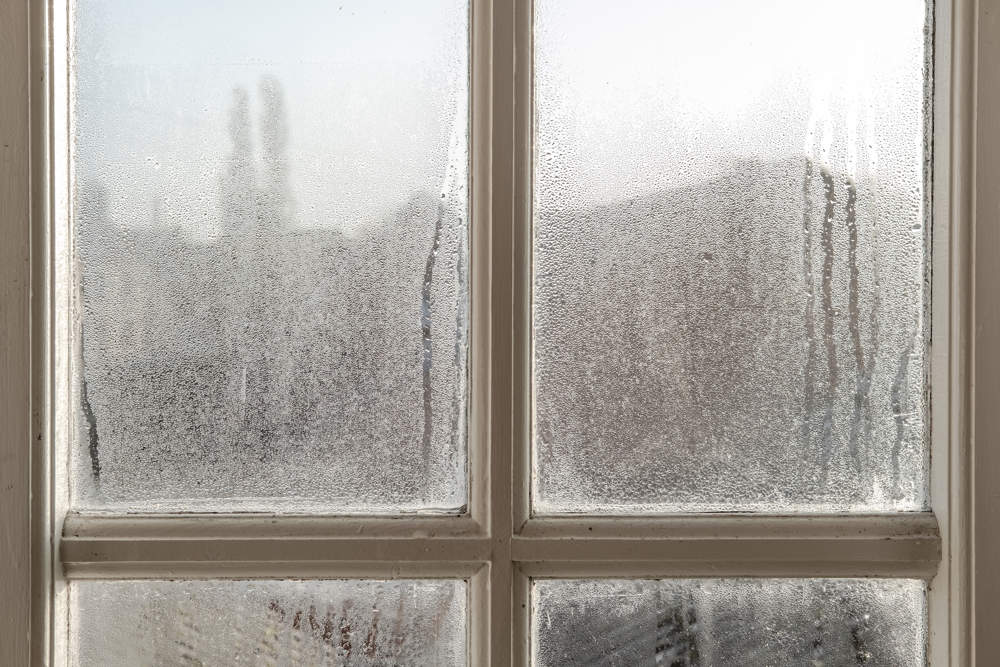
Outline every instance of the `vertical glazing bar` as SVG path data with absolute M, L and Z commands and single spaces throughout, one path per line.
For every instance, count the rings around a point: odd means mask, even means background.
M 469 585 L 469 624 L 470 632 L 468 665 L 490 665 L 490 632 L 488 608 L 489 604 L 489 585 L 490 569 L 488 564 L 480 567 L 476 573 L 468 579 Z
M 513 210 L 512 343 L 512 376 L 513 392 L 512 415 L 512 510 L 513 532 L 518 534 L 530 518 L 532 423 L 532 346 L 531 317 L 532 253 L 533 99 L 533 0 L 518 0 L 515 9 L 514 41 Z M 519 666 L 530 664 L 530 582 L 524 573 L 515 567 L 512 580 L 512 608 L 511 638 L 513 650 L 510 663 Z
M 471 140 L 472 246 L 474 250 L 472 261 L 472 287 L 471 300 L 473 323 L 471 436 L 469 441 L 470 479 L 470 514 L 482 529 L 489 526 L 492 489 L 490 483 L 490 367 L 491 319 L 490 298 L 491 198 L 492 102 L 491 93 L 493 45 L 492 20 L 493 0 L 473 0 L 471 10 Z M 487 563 L 470 580 L 470 625 L 469 660 L 471 665 L 489 665 L 491 650 L 490 578 L 491 569 Z
M 513 177 L 513 141 L 514 29 L 515 0 L 493 0 L 493 20 L 491 208 L 491 436 L 490 441 L 491 491 L 490 529 L 493 540 L 492 560 L 490 568 L 490 590 L 491 666 L 511 665 L 512 572 L 511 568 L 512 496 L 511 454 L 512 450 L 512 326 Z
M 512 629 L 512 644 L 514 648 L 512 659 L 512 664 L 518 667 L 528 667 L 532 662 L 531 649 L 531 602 L 530 595 L 531 579 L 519 565 L 515 564 L 513 572 L 513 602 Z
M 931 242 L 926 248 L 930 275 L 934 278 L 930 283 L 929 387 L 931 391 L 929 441 L 931 466 L 930 473 L 930 506 L 938 521 L 942 542 L 942 554 L 932 586 L 928 593 L 928 661 L 932 664 L 948 664 L 949 635 L 948 630 L 948 582 L 951 573 L 947 563 L 949 525 L 950 485 L 949 466 L 940 463 L 950 459 L 951 399 L 951 367 L 950 362 L 951 336 L 955 333 L 951 318 L 953 307 L 950 303 L 952 286 L 957 272 L 952 270 L 951 255 L 952 226 L 949 197 L 950 151 L 949 134 L 951 103 L 951 69 L 952 20 L 950 3 L 936 3 L 929 8 L 933 15 L 933 31 L 929 39 L 932 60 L 928 74 L 931 78 L 932 90 L 930 110 L 932 114 L 928 149 L 933 161 L 931 165 L 929 224 Z
M 69 595 L 68 584 L 59 557 L 63 524 L 70 506 L 70 495 L 68 458 L 72 442 L 74 391 L 71 379 L 74 348 L 73 342 L 81 325 L 73 316 L 71 302 L 77 284 L 72 259 L 71 193 L 73 189 L 71 161 L 72 90 L 70 76 L 73 65 L 73 19 L 77 3 L 72 0 L 51 0 L 50 17 L 51 34 L 50 126 L 48 137 L 51 144 L 49 168 L 49 220 L 46 226 L 48 259 L 47 320 L 44 336 L 47 344 L 45 373 L 48 429 L 47 499 L 49 504 L 47 545 L 52 556 L 50 571 L 51 582 L 49 620 L 51 627 L 49 643 L 52 665 L 68 664 L 69 618 Z
M 489 501 L 488 468 L 490 351 L 490 196 L 491 114 L 492 0 L 472 0 L 471 5 L 470 155 L 471 229 L 471 290 L 470 297 L 472 320 L 470 436 L 468 442 L 470 485 L 470 515 L 482 528 L 488 524 Z
M 514 485 L 513 509 L 514 533 L 518 533 L 530 516 L 530 509 L 532 426 L 532 334 L 531 330 L 532 242 L 533 98 L 533 47 L 532 42 L 533 0 L 519 0 L 516 7 L 515 32 L 513 187 L 513 313 L 512 317 L 513 335 L 512 379 L 513 383 L 513 463 Z

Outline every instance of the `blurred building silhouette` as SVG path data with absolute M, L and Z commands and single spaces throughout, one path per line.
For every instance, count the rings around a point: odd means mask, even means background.
M 445 210 L 441 197 L 415 192 L 383 220 L 344 232 L 341 226 L 307 227 L 296 225 L 287 165 L 287 134 L 281 88 L 276 80 L 264 79 L 259 92 L 262 110 L 255 142 L 249 92 L 235 89 L 228 126 L 231 148 L 218 187 L 220 220 L 203 222 L 212 232 L 196 234 L 163 214 L 169 203 L 152 200 L 148 219 L 124 226 L 114 224 L 101 183 L 81 181 L 75 197 L 81 286 L 81 399 L 92 420 L 80 420 L 81 441 L 93 440 L 90 466 L 106 498 L 135 495 L 135 475 L 150 473 L 149 494 L 171 495 L 170 485 L 203 486 L 208 496 L 267 496 L 267 466 L 278 456 L 287 468 L 296 457 L 322 465 L 326 453 L 339 451 L 342 470 L 324 472 L 348 480 L 368 476 L 410 476 L 424 486 L 447 485 L 450 469 L 435 462 L 464 443 L 466 263 L 454 258 L 465 251 L 465 218 Z

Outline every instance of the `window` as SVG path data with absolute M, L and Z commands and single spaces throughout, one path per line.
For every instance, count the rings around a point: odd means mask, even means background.
M 485 1 L 295 3 L 278 13 L 270 3 L 76 1 L 31 5 L 33 51 L 31 178 L 3 186 L 32 204 L 31 264 L 2 269 L 35 285 L 33 308 L 11 296 L 25 333 L 9 347 L 32 355 L 21 405 L 33 406 L 32 456 L 11 456 L 12 536 L 32 517 L 30 660 L 36 664 L 248 663 L 369 664 L 731 664 L 738 661 L 961 665 L 972 662 L 972 619 L 988 619 L 988 595 L 970 605 L 972 506 L 988 510 L 967 472 L 993 470 L 987 448 L 970 450 L 968 429 L 986 438 L 995 428 L 967 374 L 989 379 L 996 328 L 979 296 L 996 280 L 986 259 L 992 195 L 971 188 L 993 168 L 989 146 L 972 151 L 970 119 L 996 108 L 996 92 L 984 84 L 973 98 L 975 52 L 988 78 L 993 37 L 976 38 L 976 9 L 963 2 L 811 3 L 634 3 Z M 989 633 L 978 633 L 976 658 L 989 661 Z M 979 526 L 976 563 L 994 553 Z M 28 646 L 11 641 L 14 665 L 28 660 Z M 20 440 L 29 430 L 22 414 L 7 426 Z M 15 140 L 28 147 L 27 113 Z

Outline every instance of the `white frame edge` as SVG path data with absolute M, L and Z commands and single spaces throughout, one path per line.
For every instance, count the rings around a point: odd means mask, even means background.
M 936 29 L 951 35 L 947 59 L 938 41 L 935 80 L 948 83 L 949 96 L 935 96 L 936 169 L 943 169 L 941 147 L 948 146 L 947 177 L 934 176 L 934 218 L 949 222 L 935 227 L 934 242 L 948 244 L 943 268 L 935 254 L 934 274 L 950 276 L 948 281 L 935 280 L 933 299 L 938 303 L 944 288 L 948 311 L 933 320 L 932 384 L 948 386 L 948 401 L 932 413 L 932 497 L 941 533 L 942 556 L 930 597 L 932 665 L 1000 664 L 1000 639 L 988 626 L 1000 611 L 1000 577 L 993 570 L 1000 553 L 1000 506 L 992 489 L 1000 472 L 1000 454 L 992 444 L 1000 438 L 1000 350 L 1000 315 L 995 296 L 1000 289 L 998 262 L 1000 191 L 974 186 L 1000 169 L 1000 59 L 1000 8 L 998 0 L 937 2 Z M 53 109 L 53 87 L 62 75 L 50 50 L 65 47 L 66 27 L 47 0 L 10 0 L 0 7 L 0 72 L 4 94 L 0 98 L 0 232 L 0 296 L 6 336 L 0 349 L 0 501 L 0 544 L 6 556 L 0 586 L 7 604 L 0 625 L 0 664 L 52 664 L 59 652 L 59 633 L 53 632 L 53 588 L 62 579 L 56 555 L 64 503 L 53 495 L 55 471 L 49 455 L 58 423 L 52 383 L 56 304 L 51 298 L 54 217 L 65 202 L 53 202 L 56 156 L 67 147 L 52 131 L 66 111 Z M 502 381 L 489 398 L 491 417 L 483 420 L 490 467 L 479 471 L 484 496 L 470 495 L 470 511 L 481 518 L 486 531 L 463 538 L 475 559 L 446 559 L 451 571 L 470 580 L 473 608 L 489 606 L 490 614 L 472 614 L 474 664 L 506 664 L 527 661 L 528 577 L 534 566 L 514 564 L 515 558 L 554 557 L 578 544 L 519 533 L 526 519 L 526 492 L 513 482 L 515 471 L 524 473 L 522 427 L 525 406 L 515 406 L 514 387 Z M 514 158 L 531 126 L 525 125 L 524 104 L 493 94 L 491 86 L 523 90 L 526 28 L 530 39 L 530 2 L 523 0 L 476 1 L 483 21 L 475 25 L 498 43 L 474 41 L 475 59 L 492 67 L 492 81 L 477 93 L 496 119 L 478 113 L 473 122 L 493 132 L 488 148 L 478 157 L 495 171 L 473 187 L 495 225 L 486 242 L 493 259 L 490 374 L 517 366 L 517 342 L 502 331 L 523 331 L 525 312 L 514 293 L 514 262 L 524 254 L 523 211 L 516 209 L 524 188 L 524 162 Z M 389 572 L 386 561 L 372 566 L 336 557 L 312 572 Z M 229 571 L 237 577 L 312 565 L 268 561 L 263 570 L 245 562 Z M 653 561 L 636 557 L 626 570 L 649 573 L 669 563 L 664 551 Z M 685 537 L 639 539 L 643 549 L 675 550 Z M 579 559 L 562 572 L 609 571 L 606 565 Z M 395 572 L 435 572 L 440 562 L 429 558 L 412 566 L 402 565 Z M 129 569 L 124 560 L 113 560 L 102 576 Z M 85 577 L 98 565 L 87 560 L 77 576 Z M 134 538 L 103 533 L 106 542 Z M 941 324 L 948 332 L 946 348 L 941 348 Z M 515 415 L 507 426 L 497 423 L 503 414 Z M 618 535 L 619 548 L 637 543 Z M 908 533 L 914 541 L 927 534 Z

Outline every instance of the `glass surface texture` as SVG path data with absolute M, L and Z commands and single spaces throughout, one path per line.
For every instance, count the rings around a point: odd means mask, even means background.
M 457 512 L 467 504 L 468 182 L 469 9 L 466 0 L 420 1 L 301 0 L 284 4 L 261 0 L 134 2 L 130 0 L 77 0 L 73 5 L 72 90 L 72 222 L 76 292 L 73 502 L 80 509 L 155 511 L 315 511 L 354 513 Z
M 927 508 L 925 272 L 928 75 L 928 7 L 920 0 L 817 2 L 676 1 L 638 0 L 624 5 L 595 1 L 539 0 L 535 3 L 533 267 L 534 376 L 533 509 L 535 513 L 654 513 L 680 511 L 909 511 Z
M 539 667 L 580 665 L 695 666 L 875 665 L 897 667 L 925 665 L 925 592 L 923 582 L 910 580 L 803 580 L 777 579 L 693 580 L 647 581 L 601 580 L 539 580 L 532 587 L 532 662 Z
M 70 586 L 70 664 L 76 666 L 126 667 L 179 665 L 467 665 L 467 616 L 466 585 L 460 581 L 340 581 L 76 581 Z

